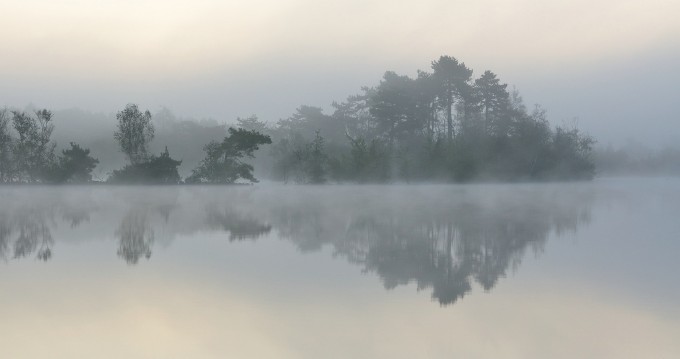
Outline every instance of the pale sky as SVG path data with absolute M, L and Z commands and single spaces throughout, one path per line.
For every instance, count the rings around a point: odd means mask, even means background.
M 182 116 L 213 117 L 223 122 L 254 113 L 271 122 L 287 116 L 301 104 L 324 106 L 358 92 L 363 85 L 376 85 L 386 69 L 414 76 L 417 69 L 428 70 L 430 62 L 445 53 L 465 62 L 478 75 L 488 68 L 497 73 L 502 80 L 517 87 L 529 104 L 539 103 L 546 107 L 551 121 L 558 124 L 578 118 L 578 126 L 599 138 L 601 143 L 619 142 L 631 137 L 650 143 L 680 141 L 680 117 L 676 103 L 680 98 L 680 72 L 676 67 L 680 59 L 680 0 L 451 0 L 389 1 L 253 0 L 249 1 L 177 0 L 50 0 L 3 0 L 0 6 L 3 17 L 0 28 L 0 105 L 22 107 L 28 104 L 55 109 L 77 107 L 94 111 L 115 112 L 131 101 L 153 111 L 165 106 Z

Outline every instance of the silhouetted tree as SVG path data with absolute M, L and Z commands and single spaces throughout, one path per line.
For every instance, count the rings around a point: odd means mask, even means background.
M 309 141 L 313 139 L 317 131 L 324 134 L 326 141 L 332 143 L 340 143 L 344 142 L 345 124 L 333 117 L 323 113 L 322 109 L 318 107 L 308 106 L 301 106 L 295 110 L 294 114 L 287 118 L 279 120 L 276 127 L 272 132 L 272 135 L 280 138 L 291 137 L 299 135 L 305 140 Z
M 290 138 L 281 138 L 276 143 L 271 146 L 270 151 L 271 155 L 274 159 L 274 172 L 284 183 L 288 183 L 291 178 L 297 171 L 298 161 L 296 154 L 296 148 L 299 148 L 304 141 L 301 135 L 297 134 Z
M 346 101 L 339 103 L 335 101 L 332 105 L 335 109 L 332 116 L 335 123 L 344 125 L 342 130 L 347 134 L 353 137 L 360 136 L 372 137 L 376 135 L 374 119 L 370 113 L 370 98 L 376 89 L 364 87 L 361 94 L 349 96 Z
M 60 183 L 84 183 L 92 181 L 92 171 L 96 166 L 99 161 L 89 155 L 91 150 L 82 148 L 77 144 L 73 142 L 70 143 L 71 148 L 62 151 L 62 154 L 59 158 L 56 167 L 53 171 L 53 181 Z
M 351 145 L 350 154 L 345 161 L 345 166 L 343 176 L 348 178 L 352 178 L 361 183 L 370 182 L 386 182 L 389 178 L 389 156 L 385 147 L 379 140 L 373 139 L 368 144 L 364 138 L 353 139 L 348 135 Z
M 10 120 L 8 112 L 6 109 L 0 109 L 0 183 L 12 182 L 14 179 L 14 162 L 12 150 L 13 150 L 14 142 L 10 132 Z
M 35 112 L 35 117 L 24 112 L 16 111 L 12 112 L 13 116 L 12 121 L 18 136 L 13 149 L 13 159 L 18 176 L 20 181 L 35 182 L 45 181 L 55 160 L 54 150 L 56 146 L 51 140 L 51 135 L 55 126 L 51 123 L 52 114 L 49 110 L 44 109 Z
M 377 132 L 386 139 L 392 147 L 397 140 L 402 140 L 410 136 L 423 127 L 416 115 L 417 95 L 416 84 L 413 80 L 406 76 L 400 76 L 393 72 L 386 72 L 380 84 L 370 98 L 370 112 L 375 120 Z
M 265 122 L 260 121 L 256 115 L 252 115 L 245 118 L 237 118 L 236 120 L 238 127 L 246 130 L 258 132 L 264 134 L 266 134 L 268 130 L 267 125 Z
M 229 135 L 220 143 L 214 141 L 204 146 L 206 156 L 198 168 L 194 169 L 192 174 L 187 180 L 187 182 L 194 183 L 235 183 L 237 180 L 242 179 L 252 182 L 257 182 L 257 179 L 252 175 L 253 168 L 250 164 L 243 162 L 243 158 L 253 158 L 253 152 L 259 149 L 260 145 L 271 143 L 271 138 L 258 132 L 241 129 L 228 128 Z
M 150 178 L 153 183 L 168 184 L 176 184 L 181 181 L 177 168 L 181 165 L 182 161 L 171 158 L 167 146 L 166 147 L 159 157 L 153 156 L 146 165 L 150 174 Z
M 114 138 L 118 141 L 122 152 L 128 157 L 130 164 L 134 165 L 139 164 L 147 160 L 148 156 L 148 145 L 154 136 L 154 127 L 151 121 L 151 114 L 149 111 L 141 112 L 136 104 L 128 104 L 124 109 L 116 114 L 118 122 L 118 127 L 114 134 Z
M 498 136 L 502 136 L 507 135 L 510 126 L 508 113 L 509 107 L 509 94 L 506 89 L 508 84 L 501 84 L 495 73 L 488 70 L 483 73 L 481 77 L 475 80 L 475 85 L 479 93 L 483 113 L 484 127 L 491 135 Z
M 595 167 L 591 158 L 592 147 L 594 140 L 588 136 L 582 136 L 577 129 L 566 130 L 560 127 L 557 127 L 552 139 L 552 156 L 551 161 L 555 164 L 548 176 L 557 178 L 574 179 L 592 179 L 595 173 Z
M 438 98 L 440 106 L 444 109 L 446 116 L 446 121 L 447 137 L 450 141 L 454 135 L 453 112 L 453 107 L 460 95 L 460 90 L 470 79 L 472 74 L 472 70 L 468 69 L 464 63 L 460 63 L 454 57 L 446 56 L 441 56 L 439 60 L 432 62 L 433 76 L 438 85 Z
M 135 183 L 158 184 L 178 184 L 181 180 L 177 168 L 181 165 L 182 161 L 171 158 L 167 146 L 160 156 L 152 156 L 145 161 L 137 164 L 130 164 L 119 170 L 114 170 L 108 182 L 117 183 Z
M 438 85 L 436 79 L 433 74 L 422 71 L 418 71 L 418 76 L 415 81 L 416 91 L 416 116 L 421 124 L 420 127 L 425 127 L 427 139 L 431 141 L 436 141 L 437 119 L 437 105 Z
M 323 136 L 322 138 L 317 130 L 314 140 L 309 143 L 303 148 L 297 151 L 296 155 L 301 165 L 301 173 L 303 177 L 301 181 L 305 183 L 318 184 L 326 182 L 327 162 L 328 158 L 324 148 L 325 146 Z

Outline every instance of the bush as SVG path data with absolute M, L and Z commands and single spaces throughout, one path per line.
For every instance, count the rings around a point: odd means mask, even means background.
M 176 160 L 171 158 L 166 147 L 164 152 L 158 157 L 152 156 L 148 161 L 136 164 L 131 164 L 127 165 L 122 169 L 114 171 L 108 180 L 112 183 L 134 183 L 157 184 L 176 184 L 181 182 L 177 167 L 181 165 L 182 160 Z

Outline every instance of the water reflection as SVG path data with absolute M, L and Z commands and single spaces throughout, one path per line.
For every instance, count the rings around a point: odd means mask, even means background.
M 258 218 L 245 216 L 229 206 L 222 208 L 213 203 L 206 207 L 207 214 L 206 225 L 211 229 L 229 232 L 229 241 L 240 240 L 245 240 L 249 239 L 253 240 L 267 234 L 271 231 L 271 225 L 265 224 Z
M 449 197 L 438 197 L 436 193 L 419 194 L 399 203 L 389 200 L 382 202 L 377 198 L 371 198 L 361 206 L 329 204 L 325 202 L 309 202 L 306 206 L 300 203 L 281 206 L 272 212 L 272 220 L 279 234 L 297 244 L 302 251 L 316 250 L 326 245 L 331 245 L 335 253 L 362 267 L 364 271 L 377 273 L 387 290 L 412 282 L 417 284 L 418 289 L 431 289 L 433 298 L 444 305 L 453 303 L 470 291 L 474 281 L 488 291 L 511 269 L 518 267 L 526 251 L 540 253 L 552 230 L 559 234 L 568 230 L 575 231 L 580 224 L 589 221 L 592 196 L 588 193 L 531 192 L 519 194 L 510 192 L 482 193 L 456 193 Z
M 205 231 L 225 232 L 229 241 L 257 240 L 272 234 L 291 242 L 302 252 L 317 251 L 325 247 L 332 249 L 334 254 L 361 268 L 364 273 L 376 273 L 387 290 L 409 283 L 432 292 L 432 297 L 442 305 L 452 304 L 472 290 L 476 284 L 488 291 L 511 270 L 517 269 L 527 252 L 540 253 L 550 235 L 576 230 L 580 225 L 589 221 L 593 195 L 589 190 L 545 185 L 534 187 L 512 186 L 442 187 L 302 187 L 293 189 L 277 187 L 267 188 L 153 188 L 43 189 L 36 194 L 24 189 L 0 192 L 3 205 L 0 211 L 0 255 L 7 259 L 32 256 L 45 261 L 50 260 L 55 242 L 51 230 L 65 223 L 66 234 L 55 240 L 67 240 L 68 234 L 87 222 L 96 232 L 103 228 L 113 228 L 109 234 L 91 233 L 92 238 L 115 238 L 118 242 L 117 255 L 131 266 L 151 257 L 156 241 L 172 242 L 175 235 L 198 236 Z
M 15 259 L 29 256 L 34 254 L 37 259 L 45 261 L 49 260 L 52 255 L 52 247 L 54 242 L 49 225 L 54 223 L 51 217 L 51 211 L 40 208 L 25 208 L 12 213 L 8 213 L 4 210 L 0 215 L 0 256 L 6 259 L 11 257 Z
M 140 258 L 144 257 L 148 259 L 151 256 L 154 239 L 154 232 L 149 223 L 147 216 L 146 209 L 142 208 L 132 208 L 126 214 L 115 233 L 116 237 L 119 238 L 119 246 L 117 254 L 129 264 L 137 264 Z
M 477 282 L 486 290 L 490 290 L 501 277 L 505 276 L 507 270 L 518 266 L 527 250 L 540 252 L 551 230 L 551 223 L 571 223 L 575 226 L 581 216 L 578 210 L 556 213 L 546 208 L 539 209 L 500 202 L 488 208 L 472 203 L 462 203 L 450 207 L 448 211 L 429 214 L 425 212 L 413 213 L 414 217 L 382 219 L 364 218 L 350 226 L 350 233 L 356 233 L 357 242 L 366 243 L 364 251 L 358 251 L 354 248 L 339 248 L 356 262 L 362 264 L 366 270 L 378 273 L 387 289 L 412 281 L 416 282 L 419 289 L 432 288 L 432 296 L 442 304 L 451 304 L 471 290 L 471 282 Z

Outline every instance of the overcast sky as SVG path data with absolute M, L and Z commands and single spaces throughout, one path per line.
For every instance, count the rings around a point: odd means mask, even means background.
M 478 75 L 488 68 L 498 74 L 501 80 L 517 87 L 529 105 L 540 102 L 547 109 L 551 121 L 556 124 L 577 122 L 579 127 L 593 134 L 603 143 L 620 143 L 631 137 L 650 144 L 680 143 L 680 38 L 680 0 L 458 0 L 380 1 L 266 0 L 234 1 L 190 0 L 2 0 L 0 10 L 0 105 L 22 107 L 30 103 L 55 110 L 74 107 L 112 113 L 131 101 L 153 111 L 165 106 L 181 116 L 210 117 L 226 122 L 254 113 L 271 122 L 287 116 L 301 104 L 324 106 L 358 92 L 363 85 L 376 85 L 386 69 L 414 76 L 417 69 L 429 69 L 430 62 L 445 53 L 465 62 Z

